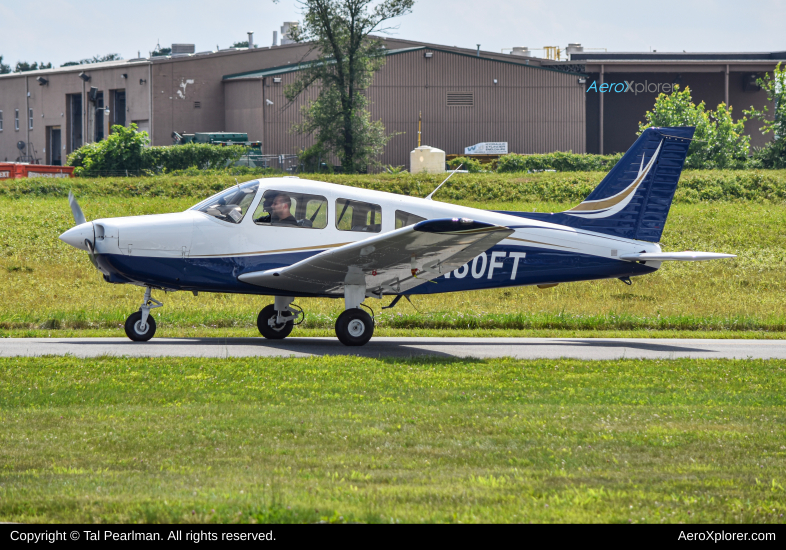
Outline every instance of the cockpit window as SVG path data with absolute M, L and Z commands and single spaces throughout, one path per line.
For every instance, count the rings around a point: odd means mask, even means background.
M 237 224 L 241 221 L 249 208 L 255 197 L 259 187 L 259 181 L 252 181 L 231 188 L 212 197 L 194 207 L 197 210 L 217 218 L 223 221 Z
M 336 202 L 336 228 L 342 231 L 377 232 L 381 232 L 381 207 L 375 204 L 347 199 L 338 199 Z
M 270 190 L 265 192 L 253 216 L 254 222 L 258 225 L 267 225 L 322 229 L 327 226 L 327 199 L 321 196 L 288 191 Z

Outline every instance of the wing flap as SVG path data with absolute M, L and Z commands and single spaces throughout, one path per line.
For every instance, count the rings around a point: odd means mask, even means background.
M 368 293 L 378 294 L 402 293 L 465 264 L 476 256 L 511 235 L 514 231 L 506 227 L 465 219 L 430 220 L 326 251 L 284 268 L 242 274 L 238 278 L 241 282 L 272 289 L 314 295 L 343 295 L 344 285 L 365 285 Z

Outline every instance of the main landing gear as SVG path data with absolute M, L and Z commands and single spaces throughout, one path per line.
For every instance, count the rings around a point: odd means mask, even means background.
M 372 337 L 374 330 L 374 319 L 360 307 L 366 296 L 366 288 L 364 284 L 346 284 L 344 288 L 345 310 L 338 318 L 335 325 L 336 336 L 345 346 L 361 346 L 366 344 Z
M 146 287 L 144 298 L 140 310 L 130 315 L 125 322 L 125 333 L 132 341 L 148 341 L 153 337 L 156 331 L 156 323 L 154 318 L 150 314 L 150 310 L 156 308 L 163 307 L 163 303 L 151 297 L 151 287 Z
M 304 315 L 302 310 L 296 306 L 292 307 L 293 297 L 276 296 L 274 304 L 267 306 L 260 311 L 257 320 L 257 326 L 259 331 L 265 338 L 274 340 L 286 338 L 291 332 L 298 317 Z
M 365 298 L 365 285 L 345 285 L 345 310 L 338 318 L 335 325 L 336 336 L 345 346 L 362 346 L 370 340 L 374 331 L 374 321 L 373 317 L 361 309 L 361 304 Z M 277 296 L 274 304 L 266 306 L 259 314 L 257 321 L 257 326 L 263 337 L 270 339 L 282 339 L 287 337 L 291 332 L 295 323 L 303 313 L 297 306 L 291 306 L 294 298 Z

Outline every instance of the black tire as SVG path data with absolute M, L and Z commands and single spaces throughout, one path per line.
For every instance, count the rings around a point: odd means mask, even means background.
M 277 313 L 273 305 L 268 305 L 260 311 L 257 321 L 258 330 L 265 338 L 274 340 L 286 338 L 291 332 L 294 326 L 293 321 L 288 321 L 282 324 L 276 324 L 271 326 L 268 321 L 272 318 L 276 319 Z
M 140 310 L 130 315 L 127 319 L 124 326 L 126 335 L 133 341 L 148 341 L 153 337 L 156 331 L 156 322 L 152 315 L 152 314 L 148 316 L 146 326 L 146 332 L 140 332 L 138 327 L 141 322 L 142 314 Z
M 363 310 L 359 309 L 350 309 L 345 311 L 338 317 L 335 327 L 337 337 L 345 346 L 361 346 L 366 344 L 372 337 L 374 330 L 374 322 L 370 315 Z

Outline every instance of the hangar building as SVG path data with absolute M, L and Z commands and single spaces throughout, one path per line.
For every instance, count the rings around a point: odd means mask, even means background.
M 368 91 L 373 119 L 381 119 L 389 133 L 396 133 L 380 160 L 383 164 L 408 165 L 410 152 L 417 144 L 418 113 L 423 113 L 422 143 L 460 154 L 464 147 L 481 142 L 508 142 L 509 152 L 526 153 L 562 151 L 611 153 L 625 150 L 634 141 L 638 122 L 654 102 L 656 92 L 602 94 L 591 89 L 592 84 L 635 80 L 690 84 L 696 101 L 706 100 L 711 109 L 728 95 L 738 117 L 749 106 L 763 107 L 767 95 L 749 84 L 754 77 L 772 69 L 786 53 L 742 54 L 624 54 L 584 52 L 574 44 L 569 61 L 542 59 L 519 47 L 512 55 L 387 38 L 383 40 L 389 55 Z M 288 131 L 297 119 L 304 100 L 288 105 L 283 88 L 296 77 L 299 63 L 310 61 L 309 45 L 291 44 L 278 46 L 186 53 L 0 75 L 0 160 L 20 160 L 51 164 L 64 163 L 66 155 L 85 143 L 102 140 L 112 125 L 134 123 L 151 134 L 152 145 L 170 145 L 172 132 L 247 132 L 252 141 L 261 141 L 264 154 L 292 154 L 314 142 L 309 137 L 294 135 Z M 763 143 L 755 126 L 750 126 L 754 144 Z

